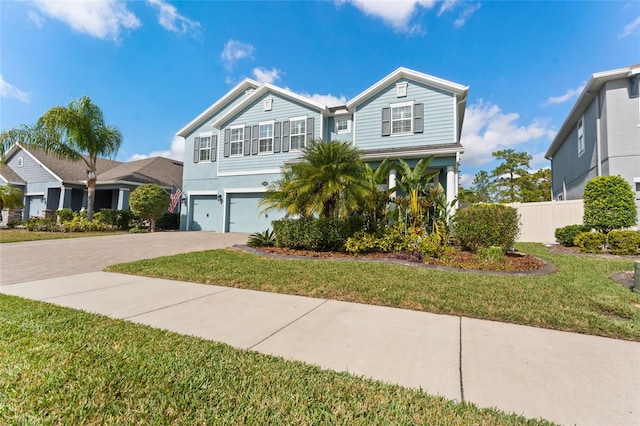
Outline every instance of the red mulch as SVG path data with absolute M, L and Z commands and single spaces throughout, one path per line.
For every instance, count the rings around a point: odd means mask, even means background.
M 452 267 L 464 269 L 474 269 L 496 271 L 522 272 L 538 270 L 544 267 L 545 262 L 538 258 L 533 256 L 519 253 L 508 253 L 504 258 L 503 262 L 490 262 L 480 260 L 475 253 L 453 249 L 446 257 L 438 259 L 432 258 L 425 259 L 424 263 L 434 265 Z M 330 259 L 333 258 L 338 258 L 342 259 L 347 258 L 360 259 L 364 258 L 375 259 L 395 259 L 410 260 L 407 255 L 403 255 L 384 253 L 372 253 L 356 255 L 352 255 L 341 252 L 318 252 L 303 250 L 298 250 L 276 247 L 254 247 L 254 249 L 269 253 L 287 256 L 298 256 Z

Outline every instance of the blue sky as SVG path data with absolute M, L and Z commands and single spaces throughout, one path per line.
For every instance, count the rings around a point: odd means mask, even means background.
M 157 154 L 182 160 L 184 143 L 174 134 L 245 77 L 270 82 L 330 105 L 343 104 L 400 66 L 470 86 L 462 138 L 466 151 L 461 160 L 461 183 L 468 188 L 476 172 L 496 167 L 490 152 L 510 147 L 533 155 L 532 168 L 549 167 L 543 156 L 583 87 L 593 73 L 640 63 L 640 1 L 563 2 L 479 1 L 367 1 L 363 0 L 234 2 L 149 0 L 145 1 L 1 1 L 0 6 L 0 128 L 5 130 L 23 123 L 33 123 L 48 109 L 87 94 L 102 109 L 107 123 L 119 127 L 125 139 L 116 160 L 127 161 Z

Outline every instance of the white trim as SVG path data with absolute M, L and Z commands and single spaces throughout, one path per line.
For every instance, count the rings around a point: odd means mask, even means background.
M 228 209 L 227 207 L 228 199 L 228 195 L 236 193 L 238 194 L 245 193 L 260 193 L 265 192 L 269 189 L 265 187 L 261 187 L 257 188 L 241 188 L 223 189 L 223 222 L 222 233 L 228 233 L 227 228 L 227 213 Z
M 460 137 L 458 129 L 458 116 L 457 101 L 455 97 L 452 98 L 453 104 L 454 118 L 453 123 L 454 129 L 453 127 L 454 140 L 453 142 L 457 143 L 460 141 Z
M 213 142 L 213 132 L 205 132 L 207 133 L 200 134 L 196 137 L 200 138 L 200 144 L 198 148 L 198 154 L 199 160 L 197 164 L 203 163 L 207 164 L 212 162 L 211 155 L 211 150 Z M 202 138 L 208 138 L 209 140 L 209 147 L 207 148 L 202 148 L 201 144 L 202 140 Z M 208 151 L 209 153 L 209 159 L 204 159 L 204 161 L 201 157 L 202 153 L 202 151 Z
M 400 67 L 355 97 L 346 104 L 347 109 L 353 110 L 355 106 L 365 101 L 400 78 L 405 78 L 409 80 L 413 80 L 424 84 L 433 87 L 453 93 L 457 96 L 465 96 L 468 91 L 469 87 L 465 86 L 446 80 L 426 74 L 414 71 L 406 68 Z
M 190 210 L 191 206 L 191 197 L 194 196 L 219 195 L 217 190 L 210 191 L 212 190 L 204 190 L 202 191 L 192 191 L 186 192 L 187 199 L 186 202 L 186 210 L 187 210 L 186 214 L 187 220 L 186 227 L 185 231 L 189 231 L 192 218 L 192 211 Z
M 353 114 L 353 118 L 352 137 L 352 142 L 353 146 L 355 146 L 357 145 L 356 140 L 356 111 L 354 111 Z
M 45 193 L 43 191 L 42 193 L 38 192 L 34 192 L 32 193 L 25 193 L 24 196 L 27 197 L 40 196 L 44 197 L 45 195 Z
M 244 155 L 245 125 L 243 124 L 237 125 L 229 126 L 230 133 L 229 134 L 230 139 L 229 140 L 229 158 L 234 157 L 243 157 Z M 242 129 L 242 136 L 240 141 L 232 141 L 232 131 L 236 129 Z M 232 147 L 234 142 L 236 143 L 240 142 L 241 146 L 240 154 L 233 154 L 233 150 Z M 224 150 L 224 145 L 223 148 Z
M 334 119 L 335 129 L 334 129 L 336 134 L 346 134 L 351 133 L 351 121 L 348 116 L 336 116 Z M 346 129 L 338 129 L 338 121 L 340 120 L 346 120 L 347 125 Z
M 583 116 L 577 121 L 576 125 L 578 149 L 578 157 L 582 156 L 586 150 L 585 141 L 584 129 L 585 125 L 584 120 L 584 116 Z
M 395 84 L 396 90 L 396 97 L 399 98 L 403 97 L 407 97 L 408 87 L 408 82 L 404 81 L 405 82 L 398 82 Z
M 275 120 L 267 120 L 269 121 L 258 122 L 258 133 L 257 137 L 258 143 L 258 155 L 272 154 L 274 153 L 275 135 Z M 271 125 L 271 138 L 260 138 L 260 126 L 267 126 Z M 261 147 L 259 142 L 263 139 L 271 139 L 271 149 L 263 151 L 260 150 Z
M 263 109 L 265 112 L 270 111 L 272 110 L 273 106 L 273 98 L 268 98 L 270 99 L 264 99 L 263 102 Z
M 214 195 L 218 195 L 218 191 L 216 190 L 204 190 L 200 191 L 189 191 L 187 194 L 188 197 L 193 196 L 199 196 Z
M 289 146 L 290 151 L 296 152 L 300 152 L 302 148 L 292 148 L 292 139 L 294 135 L 293 132 L 293 127 L 292 125 L 293 121 L 303 121 L 305 130 L 302 134 L 304 138 L 304 144 L 303 148 L 307 146 L 311 142 L 307 140 L 307 134 L 309 133 L 309 129 L 307 129 L 307 123 L 308 115 L 306 116 L 301 116 L 293 117 L 289 119 Z M 300 134 L 296 132 L 295 136 L 300 136 Z
M 368 153 L 364 152 L 361 156 L 361 160 L 374 160 L 388 158 L 414 158 L 418 156 L 428 155 L 443 156 L 457 154 L 464 152 L 464 149 L 461 150 L 458 146 L 454 148 L 447 148 L 433 149 L 425 148 L 396 152 Z
M 265 170 L 249 170 L 245 171 L 225 172 L 220 172 L 219 171 L 218 176 L 243 176 L 248 175 L 271 174 L 280 174 L 282 170 L 278 169 L 267 169 Z
M 246 78 L 242 81 L 221 98 L 209 107 L 176 133 L 176 135 L 184 137 L 188 136 L 195 129 L 205 123 L 210 115 L 214 114 L 224 107 L 232 98 L 237 96 L 244 92 L 250 88 L 254 89 L 260 86 L 258 82 L 248 78 Z

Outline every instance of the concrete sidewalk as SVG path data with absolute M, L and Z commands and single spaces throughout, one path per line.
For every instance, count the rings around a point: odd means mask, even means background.
M 471 402 L 483 407 L 493 407 L 531 417 L 540 417 L 564 424 L 595 425 L 640 425 L 640 343 L 540 329 L 509 324 L 382 307 L 286 295 L 101 272 L 1 285 L 0 292 L 48 302 L 227 343 L 233 346 L 315 364 L 328 368 L 422 389 L 428 393 Z

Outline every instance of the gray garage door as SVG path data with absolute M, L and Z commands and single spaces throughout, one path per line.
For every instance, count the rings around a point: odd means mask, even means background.
M 246 233 L 261 232 L 271 227 L 271 221 L 279 219 L 283 216 L 277 212 L 270 212 L 260 215 L 259 213 L 263 208 L 257 205 L 263 193 L 243 193 L 241 194 L 228 194 L 227 213 L 227 221 L 226 232 L 248 232 Z
M 190 210 L 191 214 L 191 219 L 189 223 L 189 230 L 196 231 L 217 231 L 216 226 L 221 222 L 220 215 L 222 208 L 215 195 L 190 196 L 191 204 Z
M 43 217 L 44 215 L 45 204 L 44 203 L 44 196 L 28 196 L 27 199 L 28 213 L 28 217 Z

